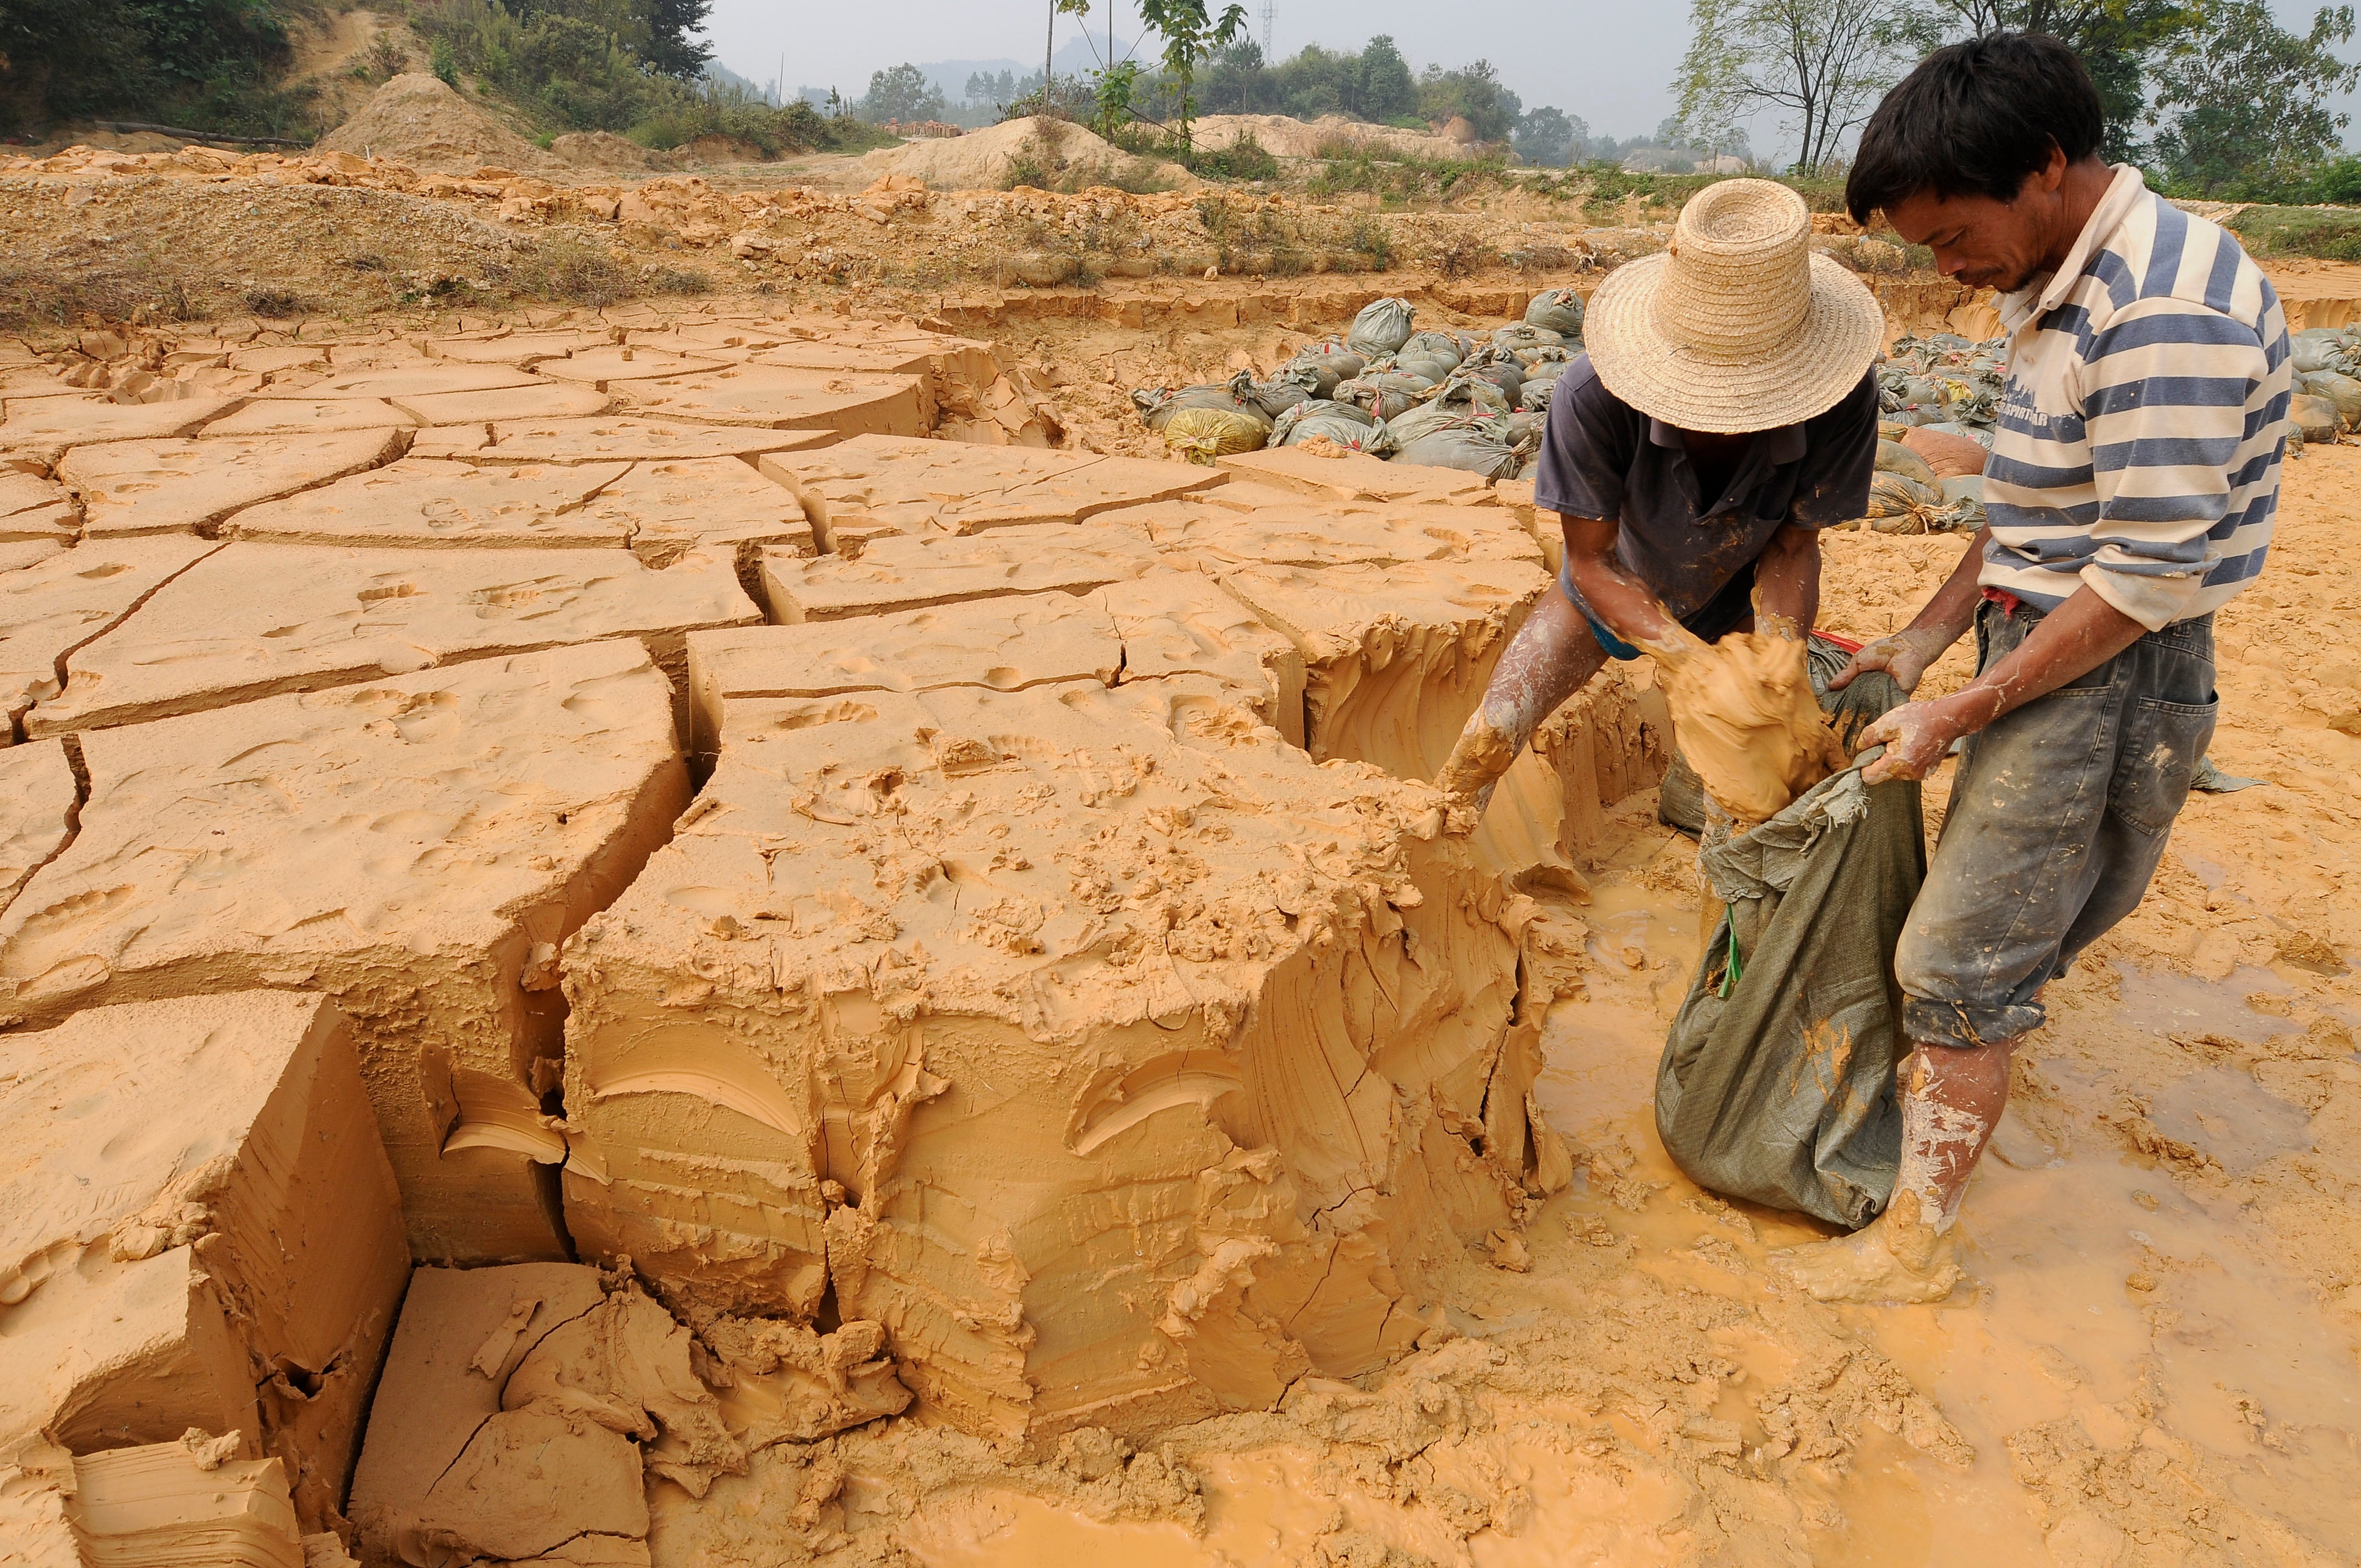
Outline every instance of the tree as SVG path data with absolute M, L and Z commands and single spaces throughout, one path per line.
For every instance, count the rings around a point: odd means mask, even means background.
M 1730 126 L 1758 106 L 1773 106 L 1787 111 L 1786 131 L 1799 139 L 1794 168 L 1798 174 L 1820 174 L 1836 159 L 1847 132 L 1864 119 L 1879 94 L 1897 78 L 1914 15 L 1902 9 L 1902 0 L 1691 0 L 1692 40 L 1675 82 L 1680 121 L 1686 126 Z
M 1414 113 L 1418 95 L 1411 69 L 1390 35 L 1378 35 L 1369 39 L 1359 58 L 1356 112 L 1372 121 L 1385 122 Z
M 2210 193 L 2254 191 L 2265 193 L 2307 173 L 2334 153 L 2349 116 L 2328 106 L 2325 98 L 2351 92 L 2361 78 L 2361 67 L 2339 60 L 2329 46 L 2351 41 L 2356 24 L 2353 5 L 2320 9 L 2307 36 L 2279 27 L 2265 0 L 2226 0 L 2210 8 L 2200 27 L 2166 50 L 2156 70 L 2158 117 L 2178 109 L 2155 141 L 2155 156 L 2176 185 Z
M 1528 164 L 1543 167 L 1565 166 L 1587 139 L 1587 126 L 1577 130 L 1580 122 L 1554 107 L 1545 105 L 1528 111 L 1517 120 L 1511 144 L 1518 156 Z
M 1164 40 L 1163 67 L 1176 81 L 1179 88 L 1178 130 L 1183 148 L 1191 146 L 1190 119 L 1194 107 L 1190 93 L 1198 69 L 1217 50 L 1229 47 L 1246 34 L 1246 12 L 1243 4 L 1230 3 L 1216 21 L 1209 13 L 1208 0 L 1139 0 L 1140 20 Z M 1089 0 L 1057 0 L 1060 6 L 1074 5 L 1086 8 Z
M 712 58 L 712 46 L 693 37 L 704 28 L 714 0 L 637 0 L 646 37 L 636 51 L 649 71 L 687 82 L 699 76 Z
M 2057 38 L 2082 60 L 2099 91 L 2107 124 L 2106 156 L 2125 160 L 2137 155 L 2136 129 L 2147 105 L 2147 77 L 2160 49 L 2191 34 L 2199 26 L 2204 0 L 1925 0 L 1907 23 L 1914 42 L 1926 49 L 1948 39 L 2004 30 L 2044 32 Z
M 873 124 L 937 120 L 949 113 L 949 105 L 942 93 L 915 64 L 906 63 L 874 72 L 860 105 L 860 117 Z
M 1466 68 L 1451 71 L 1431 65 L 1419 80 L 1419 110 L 1430 122 L 1440 123 L 1457 117 L 1466 119 L 1478 141 L 1492 142 L 1509 138 L 1522 110 L 1519 96 L 1500 83 L 1497 68 L 1480 59 Z

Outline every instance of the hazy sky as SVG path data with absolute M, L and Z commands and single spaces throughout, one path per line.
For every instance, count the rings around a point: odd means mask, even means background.
M 1376 33 L 1391 33 L 1415 69 L 1433 61 L 1454 66 L 1488 57 L 1529 107 L 1548 103 L 1585 118 L 1594 133 L 1625 138 L 1651 131 L 1674 107 L 1669 85 L 1687 38 L 1687 5 L 1676 0 L 1276 0 L 1275 53 L 1282 59 L 1309 42 L 1350 49 Z M 783 51 L 787 85 L 835 85 L 852 97 L 865 89 L 871 71 L 900 62 L 1002 58 L 1040 60 L 1049 8 L 1049 0 L 867 0 L 863 3 L 819 5 L 807 0 L 716 0 L 709 29 L 722 65 L 763 83 L 778 74 Z M 1108 2 L 1116 5 L 1118 41 L 1127 47 L 1138 31 L 1135 0 L 1097 0 L 1088 23 L 1059 17 L 1057 38 L 1061 48 L 1085 25 L 1104 38 Z M 2302 29 L 2318 0 L 2272 0 L 2286 24 Z M 1766 119 L 1756 131 L 1758 153 L 1777 140 L 1775 119 Z M 1251 27 L 1260 36 L 1262 0 L 1246 0 Z

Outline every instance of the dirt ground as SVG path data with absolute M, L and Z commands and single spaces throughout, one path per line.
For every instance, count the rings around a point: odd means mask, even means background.
M 2322 1568 L 2361 1561 L 2361 1003 L 2349 966 L 2361 948 L 2361 820 L 2350 786 L 2361 755 L 2361 565 L 2345 535 L 2361 481 L 2361 448 L 2336 444 L 2290 462 L 2271 568 L 2220 617 L 2221 768 L 2261 785 L 2191 800 L 2147 903 L 2047 992 L 2052 1022 L 2019 1053 L 2012 1110 L 1961 1219 L 1971 1282 L 1940 1308 L 1828 1308 L 1779 1283 L 1765 1256 L 1818 1232 L 1793 1216 L 1724 1202 L 1685 1179 L 1658 1146 L 1650 1107 L 1663 1036 L 1698 959 L 1694 846 L 1657 823 L 1653 788 L 1619 800 L 1582 864 L 1588 897 L 1541 896 L 1524 938 L 1544 1058 L 1533 1098 L 1572 1156 L 1572 1183 L 1525 1211 L 1519 1232 L 1448 1266 L 1416 1349 L 1366 1376 L 1299 1376 L 1274 1409 L 1188 1421 L 1136 1442 L 1081 1426 L 1035 1452 L 991 1443 L 919 1411 L 756 1452 L 744 1473 L 651 1486 L 653 1561 L 686 1568 L 780 1563 L 977 1568 L 1095 1560 L 1148 1565 L 1875 1564 Z M 110 331 L 103 317 L 204 317 L 224 342 L 219 374 L 303 361 L 308 342 L 373 335 L 390 367 L 423 339 L 527 329 L 656 335 L 747 310 L 911 323 L 984 340 L 1024 435 L 1074 452 L 1162 455 L 1129 412 L 1128 389 L 1268 367 L 1380 293 L 1412 297 L 1424 324 L 1495 325 L 1543 283 L 1589 283 L 1651 235 L 1495 212 L 1412 214 L 1093 194 L 869 192 L 816 163 L 615 185 L 430 189 L 370 168 L 335 181 L 127 168 L 0 172 L 0 263 L 51 287 L 57 313 L 21 328 L 44 351 Z M 1959 540 L 1830 535 L 1822 625 L 1861 638 L 1901 626 L 1958 558 Z M 1874 274 L 1897 329 L 1927 330 L 1978 308 L 1939 280 Z M 2353 309 L 2361 269 L 2290 270 L 2284 291 L 2321 312 Z M 614 297 L 581 301 L 551 247 L 581 246 Z M 1964 647 L 1929 675 L 1936 692 L 1967 678 Z M 1405 266 L 1369 270 L 1370 222 Z M 705 300 L 667 296 L 683 267 L 704 276 Z M 1929 833 L 1939 830 L 1948 769 L 1927 787 Z

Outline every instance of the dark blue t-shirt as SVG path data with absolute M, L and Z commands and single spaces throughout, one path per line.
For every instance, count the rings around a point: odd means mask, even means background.
M 1873 370 L 1831 409 L 1803 422 L 1757 433 L 1719 498 L 1705 499 L 1680 433 L 1618 399 L 1599 381 L 1586 354 L 1568 366 L 1552 396 L 1536 486 L 1536 505 L 1562 514 L 1619 522 L 1617 556 L 1631 572 L 1651 587 L 1675 618 L 1688 620 L 1741 576 L 1751 581 L 1752 567 L 1780 527 L 1788 523 L 1817 529 L 1865 515 L 1875 463 L 1879 406 Z M 1691 628 L 1710 638 L 1730 628 Z

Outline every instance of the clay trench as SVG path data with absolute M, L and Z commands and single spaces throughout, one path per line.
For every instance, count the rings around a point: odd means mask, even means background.
M 0 1313 L 17 1368 L 0 1397 L 26 1536 L 236 1545 L 237 1562 L 280 1563 L 289 1525 L 321 1552 L 340 1528 L 363 1563 L 651 1562 L 651 1488 L 686 1507 L 759 1453 L 904 1412 L 1024 1456 L 1080 1431 L 1126 1442 L 1384 1367 L 1441 1331 L 1440 1275 L 1571 1179 L 1570 1157 L 1532 1107 L 1539 1055 L 1516 878 L 1570 868 L 1613 802 L 1652 781 L 1665 753 L 1661 700 L 1609 682 L 1561 717 L 1514 785 L 1536 828 L 1511 844 L 1444 837 L 1430 777 L 1547 576 L 1528 499 L 1455 473 L 1268 452 L 1211 467 L 1047 449 L 983 343 L 829 318 L 307 344 L 253 395 L 127 405 L 60 389 L 6 400 L 15 568 L 0 576 L 12 736 L 0 895 L 0 1117 L 34 1140 L 0 1220 Z M 1013 406 L 997 444 L 925 439 L 948 409 Z

